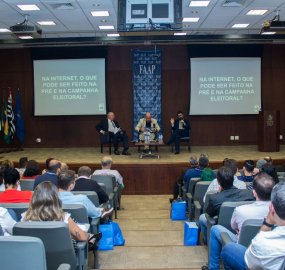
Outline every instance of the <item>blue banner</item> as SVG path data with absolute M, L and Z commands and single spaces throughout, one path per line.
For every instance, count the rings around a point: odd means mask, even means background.
M 152 50 L 148 51 L 134 50 L 132 52 L 133 81 L 133 127 L 135 127 L 139 121 L 139 119 L 144 117 L 146 112 L 150 112 L 153 118 L 157 119 L 160 126 L 162 129 L 161 116 L 161 65 L 162 67 L 161 60 L 162 55 L 161 50 Z M 138 134 L 134 129 L 133 134 L 133 141 L 138 141 Z

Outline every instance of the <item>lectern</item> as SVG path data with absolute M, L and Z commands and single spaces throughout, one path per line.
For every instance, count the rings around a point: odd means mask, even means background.
M 280 150 L 279 136 L 280 130 L 280 112 L 278 111 L 271 110 L 268 110 L 260 112 L 259 117 L 259 151 L 266 152 L 279 152 Z

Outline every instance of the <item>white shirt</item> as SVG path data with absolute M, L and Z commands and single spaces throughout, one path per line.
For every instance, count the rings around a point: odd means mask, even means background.
M 93 174 L 94 175 L 110 175 L 115 177 L 118 184 L 123 185 L 123 178 L 117 170 L 107 169 L 102 169 L 100 170 L 95 170 Z
M 63 222 L 67 224 L 68 224 L 68 220 L 71 215 L 70 213 L 64 212 L 64 218 Z M 25 212 L 21 214 L 21 221 L 24 221 L 24 218 L 26 214 L 26 212 Z
M 249 269 L 260 270 L 279 270 L 284 260 L 285 252 L 285 226 L 279 226 L 271 231 L 260 231 L 252 241 L 251 244 L 246 251 L 245 256 L 245 262 Z
M 117 128 L 114 122 L 109 119 L 108 120 L 108 131 L 113 133 L 116 134 L 120 129 L 121 128 Z
M 256 201 L 250 204 L 243 205 L 236 207 L 233 213 L 231 220 L 231 226 L 239 235 L 241 228 L 244 221 L 250 219 L 264 219 L 267 215 L 268 214 L 270 201 Z
M 11 216 L 6 208 L 0 207 L 0 224 L 2 228 L 5 237 L 6 236 L 12 235 L 12 231 L 14 226 L 16 222 Z

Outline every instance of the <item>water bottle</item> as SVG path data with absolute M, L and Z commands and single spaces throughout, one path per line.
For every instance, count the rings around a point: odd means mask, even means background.
M 159 143 L 163 143 L 163 135 L 161 133 L 159 136 Z

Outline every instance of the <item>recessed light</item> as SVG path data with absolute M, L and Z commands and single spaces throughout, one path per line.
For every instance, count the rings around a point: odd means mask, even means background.
M 33 39 L 33 37 L 28 35 L 26 36 L 19 36 L 20 39 Z
M 106 25 L 104 26 L 99 26 L 99 29 L 102 30 L 114 30 L 114 26 L 110 25 Z
M 97 17 L 111 16 L 110 15 L 108 11 L 107 11 L 91 11 L 92 16 Z
M 173 36 L 184 36 L 188 34 L 184 32 L 178 32 L 173 34 L 175 35 Z
M 272 35 L 276 34 L 276 32 L 262 32 L 262 35 Z
M 234 28 L 245 28 L 249 26 L 249 24 L 235 24 L 231 27 Z
M 11 32 L 9 29 L 5 28 L 0 28 L 0 33 L 6 33 Z
M 19 9 L 21 9 L 23 11 L 33 11 L 40 10 L 40 9 L 37 5 L 33 4 L 29 4 L 31 5 L 17 5 Z
M 210 1 L 190 1 L 189 7 L 207 7 L 209 5 Z
M 263 15 L 269 10 L 251 10 L 247 12 L 246 15 Z
M 117 37 L 121 36 L 117 33 L 112 33 L 114 34 L 107 34 L 108 37 Z
M 39 25 L 46 26 L 53 26 L 57 24 L 53 21 L 39 21 L 37 22 Z
M 199 20 L 199 18 L 197 17 L 184 17 L 183 20 L 183 22 L 198 22 Z

